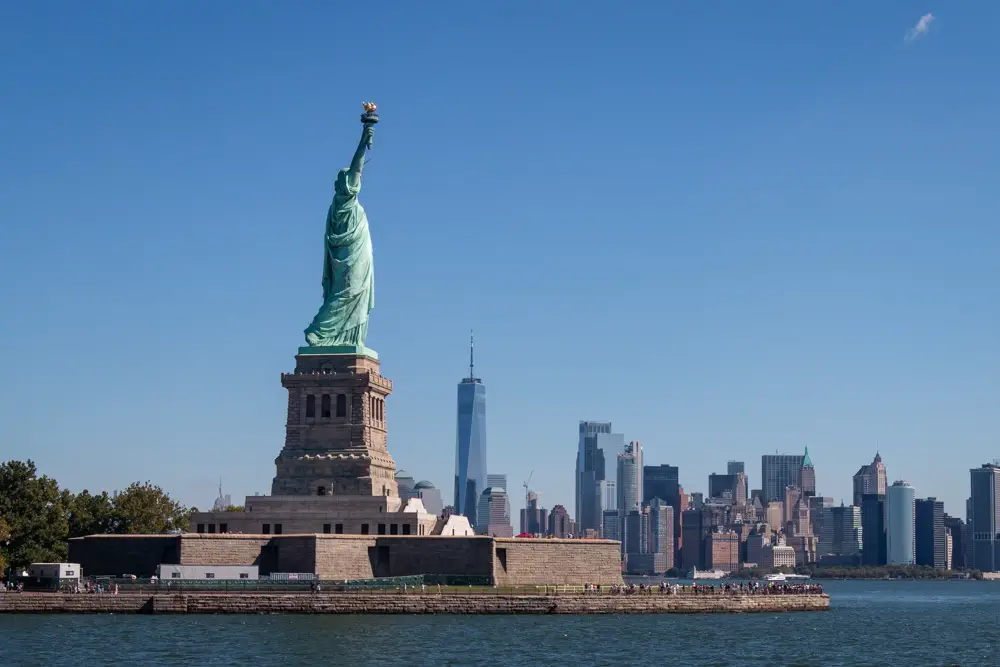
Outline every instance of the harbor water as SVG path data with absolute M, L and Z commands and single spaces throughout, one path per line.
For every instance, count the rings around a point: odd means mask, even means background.
M 809 613 L 669 616 L 316 616 L 264 615 L 246 616 L 0 615 L 0 666 L 13 667 L 180 666 L 226 667 L 343 665 L 348 666 L 387 665 L 427 666 L 598 665 L 828 666 L 839 665 L 1000 665 L 1000 583 L 956 581 L 823 581 L 832 598 L 831 611 Z

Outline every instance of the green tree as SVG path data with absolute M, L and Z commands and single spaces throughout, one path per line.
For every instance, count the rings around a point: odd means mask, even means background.
M 68 526 L 68 534 L 70 538 L 96 534 L 116 533 L 119 522 L 112 499 L 106 491 L 95 495 L 85 490 L 78 494 L 70 497 L 67 504 L 69 509 Z
M 5 541 L 0 542 L 0 556 L 11 567 L 21 568 L 33 562 L 59 561 L 64 560 L 67 549 L 66 537 L 68 532 L 66 497 L 60 490 L 56 481 L 45 476 L 39 477 L 34 462 L 10 461 L 0 464 L 0 520 L 6 524 L 9 535 Z
M 10 531 L 9 527 L 4 520 L 0 517 L 0 576 L 3 576 L 6 571 L 6 567 L 7 567 L 4 555 L 4 548 L 10 536 Z
M 184 506 L 174 500 L 159 487 L 148 482 L 141 483 L 136 482 L 121 492 L 116 493 L 111 501 L 113 506 L 116 521 L 115 532 L 123 534 L 155 534 L 188 527 L 188 513 Z

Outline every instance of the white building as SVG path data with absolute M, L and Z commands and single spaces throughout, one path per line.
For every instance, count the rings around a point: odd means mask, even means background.
M 182 565 L 162 564 L 157 567 L 157 574 L 160 580 L 242 580 L 257 580 L 259 576 L 259 567 L 255 565 Z
M 796 564 L 796 554 L 794 548 L 786 545 L 767 545 L 763 547 L 761 554 L 761 566 L 766 568 L 779 567 L 794 567 Z
M 28 571 L 29 576 L 38 579 L 50 579 L 68 583 L 78 582 L 81 576 L 81 566 L 77 563 L 34 563 L 29 566 Z
M 915 489 L 904 481 L 896 481 L 887 489 L 887 564 L 892 565 L 910 565 L 915 563 Z

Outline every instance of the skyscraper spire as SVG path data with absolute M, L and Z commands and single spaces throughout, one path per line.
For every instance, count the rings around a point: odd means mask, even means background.
M 470 329 L 470 373 L 469 375 L 470 379 L 475 377 L 474 372 L 474 333 L 472 329 Z

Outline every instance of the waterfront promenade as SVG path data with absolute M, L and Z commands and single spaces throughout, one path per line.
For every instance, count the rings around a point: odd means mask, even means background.
M 594 593 L 522 594 L 469 592 L 465 593 L 337 592 L 293 593 L 153 593 L 131 592 L 119 594 L 33 593 L 0 593 L 0 613 L 234 614 L 280 613 L 303 614 L 662 614 L 723 613 L 768 613 L 798 611 L 824 611 L 829 609 L 829 596 L 821 593 L 791 592 L 769 594 L 690 592 L 666 594 L 651 589 L 640 593 Z

